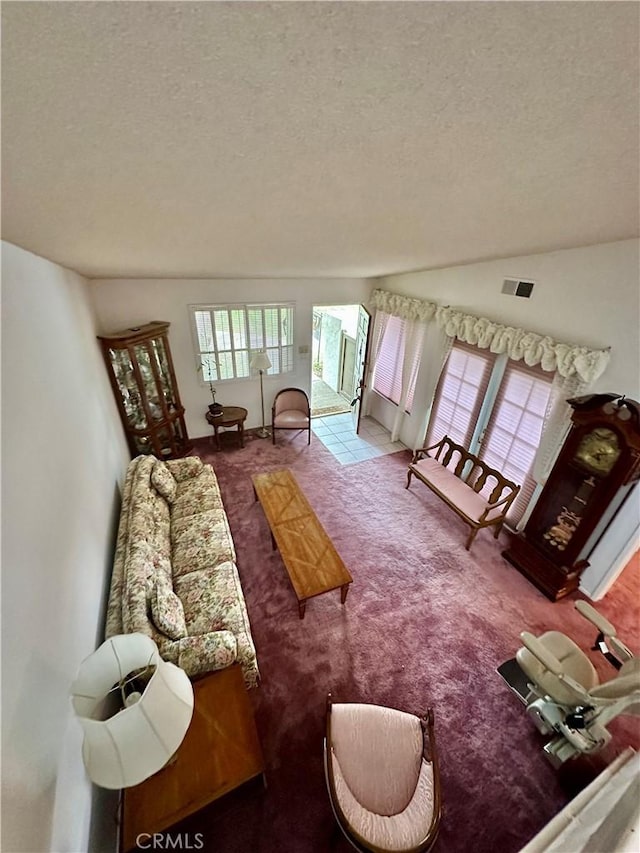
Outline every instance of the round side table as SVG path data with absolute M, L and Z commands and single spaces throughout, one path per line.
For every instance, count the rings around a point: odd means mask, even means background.
M 226 429 L 238 426 L 239 446 L 244 449 L 244 422 L 248 413 L 245 408 L 232 406 L 223 406 L 220 414 L 215 416 L 208 412 L 206 414 L 206 421 L 213 427 L 217 451 L 221 450 L 219 431 L 221 427 Z

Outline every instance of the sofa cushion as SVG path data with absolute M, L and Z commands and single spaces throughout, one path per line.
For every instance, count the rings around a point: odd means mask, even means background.
M 188 634 L 202 634 L 218 630 L 245 630 L 246 627 L 238 593 L 237 570 L 233 562 L 227 561 L 216 567 L 211 567 L 195 571 L 175 579 L 174 590 L 182 602 Z
M 171 518 L 173 522 L 185 517 L 214 510 L 223 515 L 225 514 L 217 478 L 210 466 L 206 466 L 198 476 L 186 481 L 181 481 L 178 485 L 177 495 L 171 507 Z
M 174 580 L 182 575 L 226 562 L 235 560 L 235 552 L 226 516 L 223 512 L 212 510 L 194 515 L 172 520 L 171 525 L 172 560 Z
M 170 580 L 161 572 L 157 574 L 151 597 L 151 611 L 154 624 L 161 632 L 175 641 L 187 636 L 187 631 L 183 606 L 179 597 L 173 591 Z
M 177 492 L 178 483 L 163 461 L 157 460 L 154 465 L 151 475 L 151 482 L 160 495 L 170 504 L 174 502 Z
M 189 456 L 179 459 L 169 460 L 165 463 L 168 469 L 175 478 L 178 483 L 190 479 L 199 475 L 203 468 L 204 464 L 202 460 L 198 457 Z
M 243 666 L 247 675 L 254 680 L 257 673 L 255 648 L 253 643 L 246 606 L 237 569 L 233 562 L 229 561 L 220 565 L 195 571 L 174 579 L 174 590 L 183 603 L 188 634 L 191 636 L 214 631 L 231 630 L 237 639 L 237 659 Z

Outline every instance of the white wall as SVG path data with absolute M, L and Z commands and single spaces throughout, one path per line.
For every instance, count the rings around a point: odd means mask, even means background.
M 403 295 L 425 299 L 469 313 L 484 316 L 506 325 L 521 327 L 566 342 L 598 348 L 611 347 L 611 361 L 606 371 L 594 386 L 593 391 L 618 393 L 640 400 L 640 240 L 628 240 L 619 242 L 529 256 L 511 258 L 457 267 L 392 276 L 377 281 L 376 286 Z M 597 547 L 592 556 L 592 565 L 582 578 L 585 593 L 603 594 L 603 580 L 615 576 L 620 567 L 611 555 L 628 553 L 630 541 L 638 541 L 639 513 L 638 500 L 631 498 L 601 542 L 607 541 L 606 547 Z M 424 438 L 420 430 L 425 412 L 419 394 L 420 382 L 418 377 L 413 416 L 405 419 L 400 437 L 409 447 Z M 536 281 L 531 299 L 503 295 L 501 291 L 503 278 L 521 278 Z M 371 415 L 390 428 L 395 414 L 395 406 L 373 394 Z
M 92 788 L 85 775 L 81 757 L 81 730 L 71 711 L 69 689 L 81 660 L 93 651 L 102 636 L 105 587 L 110 573 L 120 485 L 129 458 L 97 342 L 87 282 L 78 275 L 12 245 L 2 243 L 2 849 L 6 851 L 84 851 L 89 847 Z M 115 824 L 110 825 L 111 837 L 92 838 L 91 850 L 115 849 Z
M 170 321 L 169 339 L 188 432 L 191 438 L 206 436 L 212 432 L 204 417 L 211 399 L 208 388 L 197 371 L 188 306 L 194 304 L 214 304 L 280 302 L 295 301 L 295 340 L 296 372 L 276 377 L 264 377 L 265 421 L 270 424 L 272 400 L 280 387 L 295 386 L 310 391 L 312 347 L 312 305 L 354 304 L 368 301 L 372 288 L 370 281 L 357 279 L 318 279 L 196 280 L 190 279 L 120 280 L 94 280 L 91 284 L 92 297 L 101 332 L 106 333 L 118 331 L 153 320 Z M 248 411 L 245 428 L 260 427 L 261 420 L 259 380 L 250 380 L 216 382 L 216 400 L 222 404 L 244 406 Z M 297 354 L 300 346 L 309 347 L 306 355 Z

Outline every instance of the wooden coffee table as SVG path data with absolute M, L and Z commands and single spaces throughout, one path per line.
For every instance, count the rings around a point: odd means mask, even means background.
M 252 476 L 255 498 L 260 501 L 270 527 L 273 547 L 277 546 L 297 598 L 300 618 L 304 618 L 306 603 L 308 599 L 335 589 L 341 589 L 341 603 L 345 603 L 349 587 L 353 579 L 298 485 L 291 471 L 286 469 Z
M 136 849 L 136 838 L 143 836 L 146 845 L 154 833 L 160 833 L 247 781 L 263 773 L 264 764 L 254 720 L 252 704 L 243 680 L 240 665 L 235 665 L 212 673 L 194 683 L 194 710 L 191 723 L 183 741 L 172 760 L 161 770 L 137 786 L 125 789 L 123 793 L 123 816 L 121 828 L 121 850 L 125 853 Z
M 213 427 L 217 451 L 221 449 L 219 430 L 221 427 L 227 429 L 237 425 L 238 429 L 239 443 L 241 448 L 244 448 L 244 423 L 248 413 L 246 409 L 242 407 L 228 406 L 223 406 L 219 415 L 215 416 L 209 412 L 206 413 L 206 421 Z

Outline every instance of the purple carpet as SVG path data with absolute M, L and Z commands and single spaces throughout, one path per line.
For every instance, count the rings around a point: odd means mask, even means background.
M 440 853 L 518 851 L 563 805 L 627 744 L 640 748 L 637 718 L 619 718 L 610 726 L 615 739 L 604 753 L 554 770 L 542 753 L 543 740 L 495 669 L 516 653 L 519 631 L 558 629 L 570 634 L 585 651 L 593 644 L 595 629 L 572 608 L 575 595 L 553 605 L 500 556 L 508 537 L 496 542 L 488 531 L 480 531 L 470 553 L 463 546 L 469 529 L 422 484 L 415 482 L 405 491 L 408 451 L 342 467 L 316 437 L 308 448 L 305 435 L 291 433 L 277 437 L 277 445 L 249 436 L 244 450 L 227 446 L 217 454 L 207 440 L 196 441 L 196 453 L 215 467 L 230 522 L 263 683 L 253 694 L 257 724 L 265 756 L 268 789 L 257 780 L 239 788 L 181 825 L 184 831 L 203 833 L 205 849 L 222 853 L 317 853 L 352 849 L 334 834 L 334 822 L 325 788 L 322 753 L 326 694 L 331 691 L 335 700 L 371 702 L 418 713 L 434 708 L 443 788 L 443 819 L 435 850 Z M 259 503 L 254 502 L 251 475 L 284 467 L 291 469 L 353 576 L 346 605 L 341 607 L 339 590 L 308 601 L 305 619 L 298 618 L 297 603 L 277 551 L 272 551 L 268 526 Z M 620 637 L 638 651 L 640 600 L 637 569 L 630 566 L 598 608 L 617 626 Z M 591 654 L 598 669 L 608 679 L 614 670 Z

